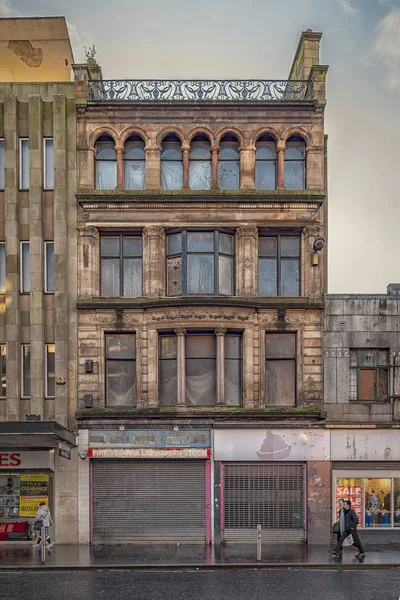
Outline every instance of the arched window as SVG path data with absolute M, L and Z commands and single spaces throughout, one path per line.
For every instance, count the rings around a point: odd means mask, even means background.
M 199 135 L 192 139 L 189 157 L 189 185 L 192 190 L 206 190 L 211 189 L 211 158 L 210 143 L 207 137 Z
M 240 163 L 239 144 L 236 138 L 231 135 L 226 135 L 221 140 L 220 145 L 218 167 L 218 185 L 221 190 L 235 190 L 239 189 L 239 167 Z
M 264 135 L 257 140 L 256 147 L 255 181 L 255 186 L 257 190 L 272 190 L 276 189 L 276 180 L 277 162 L 276 143 L 272 136 Z
M 131 136 L 126 140 L 124 150 L 124 188 L 128 190 L 138 190 L 145 189 L 146 175 L 145 149 L 145 143 L 139 136 Z
M 110 137 L 105 135 L 98 138 L 95 145 L 95 169 L 96 189 L 103 190 L 112 190 L 116 188 L 117 182 L 117 167 L 115 145 L 114 140 Z
M 305 189 L 306 185 L 305 153 L 305 142 L 300 136 L 293 136 L 287 140 L 286 145 L 284 167 L 284 176 L 285 188 L 289 190 L 300 190 Z
M 180 190 L 183 185 L 183 167 L 181 143 L 178 137 L 174 135 L 169 135 L 162 141 L 161 164 L 161 188 L 165 190 Z

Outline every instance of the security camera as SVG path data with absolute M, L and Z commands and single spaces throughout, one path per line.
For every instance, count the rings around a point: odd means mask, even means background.
M 314 243 L 313 247 L 315 251 L 319 251 L 323 249 L 325 247 L 326 243 L 326 238 L 322 236 L 317 236 L 314 241 Z

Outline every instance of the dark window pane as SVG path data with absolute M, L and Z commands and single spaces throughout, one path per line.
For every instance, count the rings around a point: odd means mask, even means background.
M 282 333 L 272 334 L 266 334 L 266 358 L 295 358 L 296 354 L 295 343 L 295 334 L 286 334 Z
M 377 364 L 377 352 L 374 350 L 365 349 L 367 350 L 359 350 L 357 354 L 358 356 L 358 365 L 362 367 L 369 367 L 376 366 Z
M 213 256 L 200 254 L 198 255 L 193 254 L 187 256 L 187 290 L 188 294 L 210 294 L 214 293 L 214 261 Z
M 30 292 L 30 242 L 22 242 L 21 246 L 22 256 L 22 287 L 21 292 Z
M 256 161 L 263 160 L 275 160 L 277 157 L 276 150 L 276 146 L 275 142 L 257 142 L 256 147 Z
M 108 361 L 106 365 L 106 383 L 107 405 L 110 406 L 136 406 L 136 388 L 135 365 L 135 361 Z
M 176 233 L 178 234 L 174 234 L 168 235 L 167 239 L 168 247 L 168 255 L 175 254 L 181 254 L 182 252 L 182 234 L 180 233 Z
M 119 257 L 120 253 L 120 237 L 101 237 L 101 256 L 110 257 Z
M 239 189 L 239 161 L 225 161 L 220 159 L 218 163 L 218 185 L 221 190 L 234 190 Z
M 125 142 L 124 155 L 124 159 L 129 160 L 140 160 L 145 161 L 145 145 L 144 141 L 140 140 L 129 140 Z
M 286 360 L 283 361 L 276 360 L 272 361 L 267 361 L 266 378 L 267 405 L 291 406 L 295 404 L 295 362 Z
M 45 292 L 54 292 L 55 287 L 54 272 L 54 242 L 47 242 L 45 246 L 46 252 L 46 287 Z
M 216 343 L 214 335 L 192 335 L 188 334 L 186 337 L 186 358 L 212 358 L 216 357 Z
M 239 146 L 238 142 L 234 141 L 228 142 L 221 141 L 219 155 L 219 160 L 230 160 L 234 161 L 239 160 Z
M 277 257 L 277 237 L 267 237 L 259 236 L 259 255 L 265 257 Z
M 271 190 L 276 189 L 276 162 L 272 161 L 257 161 L 255 169 L 255 183 L 256 189 L 261 190 Z
M 133 334 L 121 334 L 117 335 L 106 335 L 106 357 L 112 359 L 134 359 L 136 355 L 136 336 Z
M 374 369 L 363 369 L 359 371 L 359 400 L 376 400 L 376 379 L 377 371 Z
M 213 252 L 214 248 L 214 232 L 188 232 L 187 237 L 187 248 L 188 252 Z
M 115 147 L 114 141 L 103 141 L 96 143 L 96 159 L 103 160 L 112 160 L 110 161 L 116 160 L 116 156 Z
M 0 246 L 0 294 L 5 294 L 6 280 L 6 269 L 5 264 L 6 266 L 5 253 L 5 243 L 1 241 Z
M 299 257 L 299 238 L 291 237 L 281 237 L 280 241 L 281 243 L 281 257 Z
M 241 372 L 242 364 L 241 360 L 234 360 L 226 358 L 224 367 L 225 375 L 225 403 L 229 406 L 239 406 L 240 404 L 242 392 L 241 377 Z
M 232 235 L 221 233 L 219 233 L 219 252 L 223 254 L 233 255 L 233 243 L 234 239 Z
M 382 398 L 387 397 L 388 393 L 388 373 L 386 369 L 379 369 L 378 380 L 378 398 Z
M 30 345 L 23 345 L 22 348 L 23 374 L 22 372 L 23 377 L 22 386 L 22 395 L 25 397 L 29 397 L 31 394 L 31 368 L 30 349 Z
M 235 359 L 241 359 L 241 335 L 226 334 L 224 338 L 225 346 L 225 358 L 228 359 L 230 358 Z
M 289 190 L 300 190 L 305 188 L 305 166 L 303 161 L 285 161 L 284 172 L 285 188 Z
M 216 359 L 210 359 L 202 358 L 201 360 L 191 359 L 186 359 L 186 403 L 190 406 L 213 406 L 216 402 Z M 199 338 L 204 337 L 199 335 Z
M 177 339 L 175 335 L 173 336 L 162 335 L 160 338 L 160 359 L 172 359 L 177 357 Z
M 286 146 L 285 155 L 285 159 L 294 160 L 299 160 L 304 158 L 305 154 L 305 143 L 301 141 L 297 142 L 287 142 Z
M 178 295 L 182 294 L 182 256 L 175 256 L 177 257 L 167 258 L 167 291 L 168 295 Z
M 126 257 L 142 257 L 142 241 L 140 237 L 123 237 L 123 255 Z
M 123 284 L 123 295 L 132 297 L 135 296 L 142 296 L 142 262 L 141 258 L 130 258 L 123 260 L 123 275 L 124 279 Z
M 47 373 L 47 388 L 46 393 L 47 397 L 55 397 L 55 345 L 47 345 L 47 368 L 46 366 Z
M 234 295 L 233 286 L 233 258 L 228 256 L 223 256 L 219 255 L 219 294 L 224 295 Z
M 177 402 L 177 360 L 161 360 L 159 364 L 159 400 L 161 406 L 174 406 Z
M 211 160 L 210 143 L 209 141 L 197 141 L 193 140 L 191 144 L 190 152 L 189 157 L 190 160 Z
M 259 261 L 259 292 L 260 296 L 277 296 L 278 292 L 277 287 L 277 259 L 267 259 L 261 258 Z
M 299 296 L 299 285 L 300 281 L 299 266 L 299 260 L 288 260 L 286 259 L 281 261 L 281 287 L 280 296 Z
M 120 296 L 120 263 L 119 259 L 101 259 L 101 296 Z

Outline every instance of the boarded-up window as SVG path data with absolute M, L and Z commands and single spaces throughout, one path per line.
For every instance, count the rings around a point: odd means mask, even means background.
M 266 405 L 291 406 L 295 405 L 296 397 L 296 338 L 294 333 L 272 333 L 266 335 Z
M 389 370 L 387 350 L 365 349 L 351 350 L 350 355 L 350 400 L 357 400 L 370 401 L 385 400 L 388 396 L 388 378 Z

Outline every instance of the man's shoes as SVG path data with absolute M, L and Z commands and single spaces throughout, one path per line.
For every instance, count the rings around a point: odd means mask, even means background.
M 356 558 L 362 559 L 360 558 L 365 558 L 366 554 L 364 552 L 359 552 L 356 556 Z
M 340 553 L 334 550 L 332 550 L 329 552 L 335 556 L 340 556 Z

